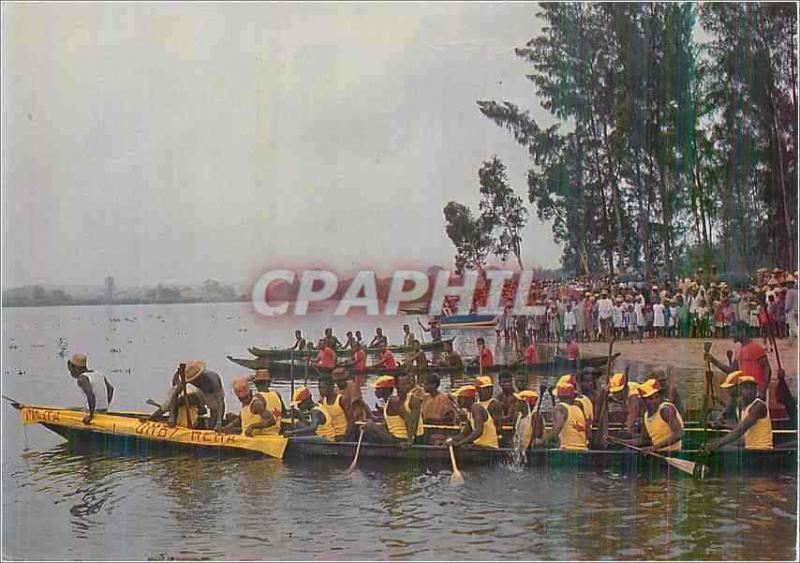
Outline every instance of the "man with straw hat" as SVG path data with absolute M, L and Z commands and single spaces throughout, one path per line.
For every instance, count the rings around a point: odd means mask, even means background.
M 86 397 L 88 412 L 83 419 L 83 424 L 90 424 L 95 412 L 107 412 L 114 393 L 114 388 L 102 373 L 87 368 L 87 356 L 82 353 L 76 353 L 66 362 L 70 375 L 74 378 Z
M 773 449 L 772 425 L 766 401 L 757 396 L 757 387 L 755 378 L 739 370 L 730 373 L 720 387 L 724 389 L 738 387 L 737 416 L 738 424 L 731 426 L 731 432 L 719 439 L 711 441 L 703 448 L 710 453 L 729 444 L 743 440 L 744 448 L 748 450 L 769 450 Z
M 222 379 L 217 373 L 207 369 L 204 362 L 196 360 L 185 363 L 185 384 L 192 384 L 192 390 L 187 388 L 186 393 L 187 397 L 182 396 L 183 387 L 180 376 L 180 368 L 174 373 L 171 386 L 166 398 L 150 418 L 157 421 L 164 412 L 169 411 L 168 425 L 173 428 L 177 423 L 179 401 L 187 400 L 191 403 L 207 406 L 210 413 L 209 428 L 214 430 L 221 431 L 225 408 L 225 397 Z M 189 395 L 197 395 L 189 399 Z
M 629 440 L 621 440 L 629 445 L 642 446 L 645 452 L 676 452 L 681 450 L 684 427 L 683 419 L 674 404 L 662 397 L 660 383 L 655 379 L 649 379 L 637 387 L 637 391 L 645 407 L 643 431 L 640 435 Z

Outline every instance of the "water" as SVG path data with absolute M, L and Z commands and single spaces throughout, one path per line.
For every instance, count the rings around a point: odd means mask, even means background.
M 6 558 L 125 559 L 213 558 L 246 559 L 796 559 L 797 482 L 796 475 L 715 478 L 702 481 L 617 475 L 611 472 L 517 468 L 507 463 L 490 468 L 464 467 L 465 486 L 449 487 L 450 470 L 388 463 L 364 463 L 352 477 L 345 474 L 350 460 L 283 462 L 274 459 L 197 457 L 193 455 L 146 457 L 83 451 L 68 447 L 61 438 L 41 427 L 23 427 L 15 410 L 2 404 L 3 554 Z M 66 371 L 65 358 L 77 349 L 88 353 L 90 365 L 107 373 L 116 387 L 114 408 L 143 410 L 145 399 L 162 397 L 177 362 L 198 358 L 220 373 L 227 385 L 245 370 L 225 360 L 225 354 L 247 356 L 248 345 L 275 346 L 290 343 L 295 326 L 317 335 L 323 326 L 334 325 L 341 339 L 345 331 L 360 328 L 368 340 L 379 323 L 396 342 L 408 317 L 381 318 L 349 317 L 334 321 L 325 313 L 307 319 L 258 319 L 245 304 L 78 307 L 3 310 L 3 393 L 25 402 L 58 405 L 81 405 L 83 396 Z M 460 335 L 457 346 L 467 353 L 474 350 L 474 331 Z M 687 374 L 683 391 L 693 392 L 698 378 Z M 276 385 L 286 398 L 289 383 Z M 228 390 L 229 405 L 238 404 Z

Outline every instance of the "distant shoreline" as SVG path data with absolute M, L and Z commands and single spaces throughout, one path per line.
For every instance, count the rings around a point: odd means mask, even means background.
M 197 298 L 190 298 L 179 300 L 150 300 L 142 299 L 106 301 L 100 300 L 74 300 L 66 302 L 34 303 L 30 303 L 14 301 L 9 302 L 3 301 L 2 308 L 23 308 L 46 307 L 85 306 L 120 305 L 160 305 L 183 304 L 204 304 L 227 303 L 240 303 L 250 301 L 245 297 L 241 297 L 237 299 L 205 300 Z

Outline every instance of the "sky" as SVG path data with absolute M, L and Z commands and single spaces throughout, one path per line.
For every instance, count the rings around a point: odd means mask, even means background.
M 205 4 L 7 4 L 2 7 L 2 150 L 3 287 L 31 284 L 101 284 L 105 275 L 115 276 L 117 287 L 168 283 L 195 284 L 211 277 L 228 283 L 254 280 L 269 268 L 327 267 L 340 273 L 372 268 L 385 273 L 399 267 L 452 266 L 454 250 L 444 231 L 443 205 L 453 199 L 476 208 L 479 197 L 477 172 L 482 162 L 497 153 L 506 163 L 511 184 L 527 202 L 527 155 L 511 136 L 479 113 L 476 100 L 508 100 L 530 110 L 535 119 L 551 123 L 526 76 L 527 64 L 512 53 L 540 31 L 534 4 L 360 4 Z M 524 234 L 524 266 L 557 267 L 561 250 L 529 204 L 530 219 Z

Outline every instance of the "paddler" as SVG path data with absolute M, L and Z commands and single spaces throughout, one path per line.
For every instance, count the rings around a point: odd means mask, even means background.
M 524 365 L 527 367 L 534 366 L 538 360 L 537 356 L 536 347 L 533 341 L 529 338 L 525 336 L 525 341 L 527 345 L 524 351 Z
M 422 349 L 419 341 L 414 340 L 412 344 L 412 350 L 407 356 L 403 364 L 406 369 L 413 368 L 419 373 L 426 372 L 429 366 L 429 362 L 425 353 Z
M 343 366 L 349 367 L 353 372 L 362 374 L 366 372 L 367 368 L 367 356 L 365 351 L 364 351 L 359 343 L 353 340 L 352 347 L 352 356 L 350 360 L 345 362 Z
M 729 374 L 721 385 L 725 390 L 738 386 L 738 404 L 737 415 L 738 423 L 731 427 L 731 431 L 722 438 L 710 441 L 704 448 L 706 452 L 710 453 L 733 443 L 742 442 L 745 450 L 773 450 L 773 440 L 771 419 L 766 402 L 757 395 L 757 386 L 755 378 L 738 370 Z
M 360 387 L 349 375 L 347 371 L 343 368 L 337 368 L 333 370 L 332 377 L 337 389 L 337 393 L 342 397 L 342 406 L 349 414 L 350 420 L 357 421 L 365 421 L 369 419 L 370 413 L 368 405 L 364 402 Z
M 478 400 L 469 406 L 466 414 L 469 425 L 456 437 L 448 439 L 445 443 L 457 447 L 467 444 L 471 444 L 478 447 L 499 448 L 499 439 L 496 421 L 499 416 L 499 404 L 492 396 L 493 386 L 490 378 L 483 376 L 477 378 L 473 388 L 477 390 Z M 470 395 L 469 385 L 461 388 L 465 394 Z
M 478 337 L 476 341 L 478 350 L 478 362 L 480 366 L 484 369 L 488 369 L 494 365 L 494 360 L 492 351 L 485 344 L 485 339 L 482 337 Z
M 280 394 L 276 391 L 270 389 L 272 379 L 271 374 L 268 369 L 260 369 L 255 372 L 251 379 L 257 390 L 264 398 L 268 408 L 276 418 L 278 422 L 278 428 L 280 428 L 281 418 L 288 414 L 285 404 Z
M 609 401 L 621 406 L 625 431 L 631 436 L 639 433 L 641 428 L 641 421 L 644 410 L 644 406 L 640 397 L 637 391 L 638 383 L 627 380 L 624 373 L 614 373 L 609 381 L 608 395 Z M 606 415 L 609 413 L 606 408 Z
M 523 431 L 519 447 L 523 449 L 528 449 L 532 445 L 539 446 L 544 444 L 544 423 L 541 414 L 536 415 L 535 408 L 539 398 L 539 394 L 533 390 L 525 389 L 514 394 L 519 404 L 517 408 L 517 417 L 514 427 L 516 432 Z M 520 428 L 521 421 L 527 419 L 522 428 Z
M 83 418 L 83 424 L 89 424 L 97 411 L 103 413 L 107 412 L 114 395 L 114 388 L 103 373 L 87 368 L 87 356 L 82 353 L 74 353 L 67 362 L 68 371 L 86 397 L 88 413 Z
M 292 350 L 302 351 L 306 350 L 306 339 L 302 336 L 302 332 L 299 330 L 295 330 L 294 334 L 295 336 L 295 340 L 294 344 L 287 349 Z
M 412 378 L 409 374 L 402 374 L 395 378 L 388 376 L 381 376 L 375 381 L 374 386 L 376 397 L 385 399 L 386 403 L 383 409 L 384 419 L 384 424 L 368 423 L 364 426 L 364 438 L 366 442 L 393 444 L 409 446 L 413 444 L 415 439 L 422 436 L 424 432 L 423 420 L 421 414 L 421 401 L 410 393 L 413 387 Z M 397 394 L 392 394 L 396 386 Z
M 309 417 L 309 423 L 300 422 L 296 422 L 296 428 L 285 432 L 285 436 L 296 436 L 307 435 L 316 436 L 320 441 L 335 442 L 335 432 L 329 415 L 325 409 L 320 405 L 314 402 L 310 391 L 307 387 L 303 386 L 296 390 L 293 396 L 291 406 L 295 408 L 302 414 L 308 413 Z
M 771 378 L 771 369 L 765 348 L 751 338 L 744 329 L 736 333 L 733 338 L 734 342 L 741 344 L 731 365 L 725 365 L 709 353 L 705 356 L 705 360 L 713 364 L 725 374 L 740 370 L 755 379 L 758 389 L 758 394 L 762 399 L 766 399 L 766 394 Z
M 423 331 L 431 334 L 431 338 L 433 342 L 441 342 L 442 336 L 441 327 L 438 320 L 434 318 L 430 322 L 430 326 L 425 326 L 418 318 L 418 323 L 420 327 Z
M 428 373 L 425 377 L 423 386 L 425 393 L 422 403 L 421 411 L 424 420 L 426 424 L 455 424 L 457 416 L 457 414 L 452 402 L 449 397 L 439 391 L 440 379 L 436 373 Z
M 651 374 L 651 378 L 652 378 L 657 380 L 661 389 L 660 392 L 663 398 L 671 402 L 677 409 L 682 418 L 685 413 L 685 407 L 677 387 L 674 382 L 673 378 L 669 376 L 665 370 L 661 369 L 656 369 Z
M 237 378 L 232 385 L 234 393 L 241 403 L 242 407 L 239 415 L 223 427 L 222 431 L 227 434 L 240 432 L 244 436 L 252 437 L 259 435 L 279 435 L 279 421 L 268 408 L 264 396 L 260 393 L 253 393 L 250 384 L 250 380 L 246 378 Z
M 336 367 L 336 354 L 327 339 L 323 339 L 320 343 L 321 347 L 315 360 L 310 364 L 318 369 L 331 370 Z
M 351 433 L 353 429 L 353 422 L 350 412 L 350 404 L 346 403 L 343 396 L 339 394 L 334 384 L 334 380 L 332 376 L 328 374 L 321 374 L 318 380 L 318 388 L 320 396 L 319 404 L 328 414 L 336 436 L 336 440 L 345 440 Z
M 643 416 L 643 429 L 640 435 L 628 440 L 622 440 L 630 445 L 643 446 L 644 452 L 676 452 L 681 450 L 684 428 L 683 419 L 673 403 L 663 398 L 659 382 L 655 379 L 649 379 L 637 387 L 637 391 L 643 402 L 645 409 Z
M 514 381 L 514 388 L 516 392 L 530 389 L 530 382 L 528 373 L 524 371 L 517 371 L 514 375 L 513 379 Z
M 210 412 L 209 428 L 218 431 L 222 429 L 222 423 L 225 410 L 225 395 L 221 377 L 215 372 L 207 369 L 203 361 L 190 361 L 185 364 L 185 382 L 194 386 L 190 391 L 187 387 L 186 396 L 197 395 L 198 402 L 190 398 L 190 404 L 194 402 L 207 407 Z M 151 416 L 151 420 L 158 420 L 163 413 L 169 411 L 168 426 L 173 427 L 177 425 L 180 408 L 184 407 L 182 403 L 186 400 L 181 391 L 183 387 L 180 378 L 180 369 L 174 373 L 172 380 L 172 386 L 161 406 Z
M 451 368 L 456 371 L 462 370 L 464 366 L 462 357 L 454 350 L 452 341 L 448 341 L 443 344 L 444 357 L 441 360 L 439 365 Z
M 408 324 L 404 324 L 403 326 L 404 342 L 404 346 L 408 347 L 412 347 L 415 340 L 414 334 L 410 331 L 410 327 Z
M 382 328 L 378 327 L 375 335 L 367 347 L 373 348 L 372 347 L 380 348 L 382 346 L 388 345 L 388 341 L 387 337 L 383 333 Z
M 342 348 L 343 350 L 350 349 L 354 349 L 354 345 L 356 342 L 356 340 L 354 336 L 352 331 L 347 331 L 346 334 L 346 340 L 343 347 Z
M 333 335 L 332 328 L 326 328 L 324 332 L 324 338 L 329 347 L 334 351 L 339 350 L 337 349 L 342 348 L 342 344 L 337 337 Z
M 576 402 L 577 392 L 573 376 L 569 375 L 561 377 L 555 387 L 559 401 L 553 409 L 553 428 L 546 441 L 558 440 L 560 449 L 580 451 L 588 449 L 589 435 L 589 427 L 583 410 Z
M 518 400 L 515 394 L 513 379 L 511 372 L 504 370 L 498 374 L 498 384 L 500 388 L 494 397 L 498 402 L 500 406 L 500 416 L 499 421 L 501 425 L 513 424 L 517 418 Z
M 392 370 L 397 370 L 398 364 L 394 356 L 385 343 L 382 343 L 379 348 L 380 350 L 380 360 L 371 367 L 375 369 Z

